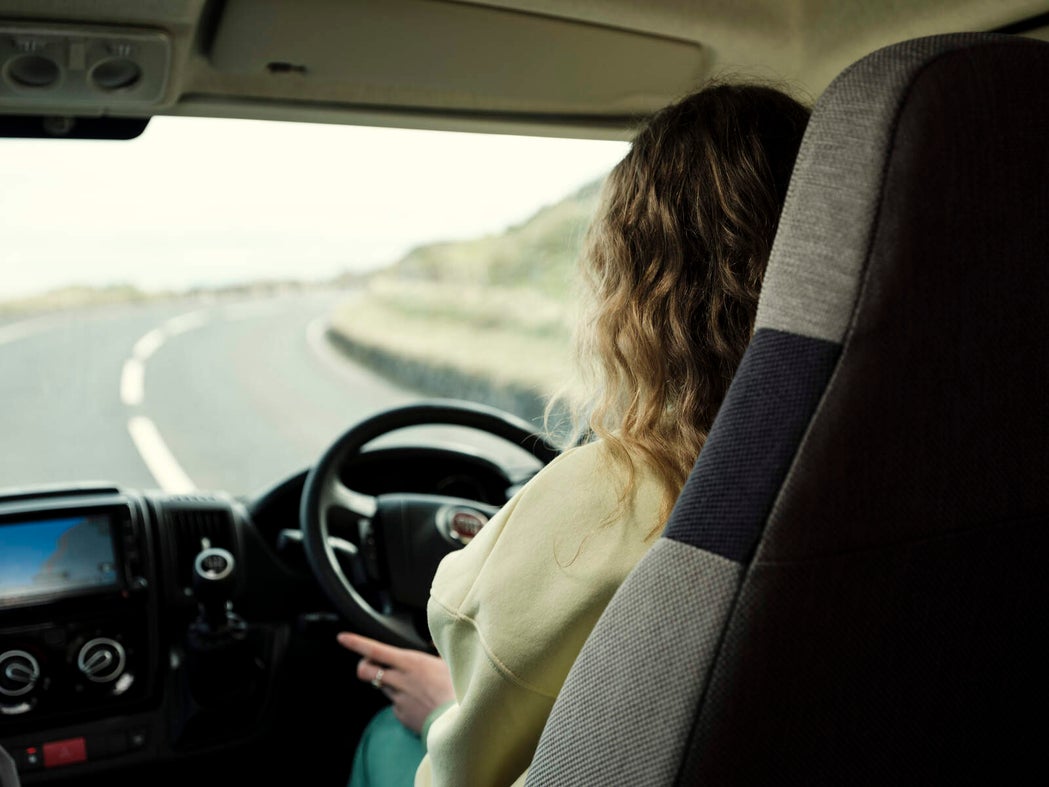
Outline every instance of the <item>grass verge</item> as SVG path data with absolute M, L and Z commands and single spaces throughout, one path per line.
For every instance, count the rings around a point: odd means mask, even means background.
M 470 399 L 505 409 L 533 422 L 540 419 L 547 399 L 566 382 L 570 373 L 570 335 L 563 304 L 526 289 L 465 287 L 451 284 L 378 280 L 340 306 L 332 316 L 328 335 L 344 353 L 400 384 L 433 396 Z

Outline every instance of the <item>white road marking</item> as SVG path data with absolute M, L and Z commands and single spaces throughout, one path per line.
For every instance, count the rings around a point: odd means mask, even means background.
M 128 430 L 135 445 L 147 468 L 161 489 L 168 493 L 188 493 L 196 490 L 196 486 L 181 467 L 167 446 L 153 422 L 145 416 L 133 416 L 128 422 Z
M 120 383 L 120 395 L 122 403 L 128 406 L 140 406 L 144 398 L 144 383 L 145 365 L 136 358 L 128 358 L 123 365 Z
M 331 345 L 326 337 L 328 326 L 327 317 L 322 315 L 314 319 L 307 325 L 306 336 L 308 346 L 314 355 L 338 375 L 352 382 L 354 381 L 348 370 L 346 361 Z
M 209 319 L 206 310 L 196 310 L 170 319 L 161 327 L 150 330 L 136 341 L 132 350 L 132 357 L 126 360 L 123 366 L 120 384 L 120 398 L 125 405 L 134 407 L 142 404 L 144 399 L 145 362 L 158 350 L 162 347 L 167 339 L 204 325 Z
M 383 403 L 386 407 L 419 399 L 421 394 L 384 379 L 363 369 L 351 361 L 331 343 L 327 336 L 329 324 L 326 316 L 322 315 L 309 322 L 306 329 L 307 345 L 313 355 L 334 374 L 350 385 L 360 394 L 362 384 L 377 385 L 381 387 Z
M 327 351 L 328 349 L 325 335 L 327 328 L 327 318 L 322 315 L 312 320 L 307 326 L 306 335 L 310 347 L 316 351 L 322 347 Z
M 131 357 L 125 361 L 121 375 L 120 392 L 122 402 L 129 407 L 140 406 L 144 400 L 145 362 L 170 338 L 202 326 L 211 319 L 207 310 L 195 310 L 167 320 L 162 327 L 147 332 L 134 345 Z M 137 414 L 129 419 L 128 430 L 138 452 L 160 488 L 169 493 L 183 493 L 195 491 L 196 486 L 179 464 L 164 441 L 152 420 Z M 229 305 L 223 309 L 223 316 L 230 321 L 272 314 L 281 308 L 281 304 L 264 302 Z M 319 355 L 325 351 L 330 354 L 324 359 L 338 370 L 341 365 L 334 358 L 334 352 L 324 340 L 325 323 L 322 318 L 315 321 L 317 328 L 311 324 L 309 332 L 310 344 Z
M 135 408 L 143 404 L 144 396 L 145 362 L 170 338 L 206 324 L 210 318 L 205 310 L 198 310 L 177 316 L 166 321 L 163 326 L 149 331 L 134 344 L 131 357 L 124 362 L 120 383 L 120 398 L 124 405 Z M 168 493 L 185 493 L 194 491 L 196 486 L 179 464 L 164 441 L 154 423 L 146 416 L 134 415 L 128 422 L 128 431 L 136 448 L 147 468 L 161 489 Z
M 136 359 L 140 361 L 145 361 L 158 349 L 162 346 L 167 337 L 164 330 L 158 328 L 148 332 L 139 339 L 135 344 L 133 348 L 133 354 Z

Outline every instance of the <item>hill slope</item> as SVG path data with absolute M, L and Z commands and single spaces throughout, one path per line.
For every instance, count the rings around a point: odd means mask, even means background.
M 596 207 L 601 181 L 594 182 L 558 203 L 544 207 L 526 221 L 499 234 L 463 241 L 435 243 L 413 249 L 394 265 L 374 275 L 361 292 L 342 305 L 332 317 L 330 335 L 346 352 L 401 383 L 431 395 L 468 398 L 498 406 L 533 420 L 540 414 L 544 399 L 563 385 L 570 374 L 571 306 L 575 267 L 584 234 Z
M 570 281 L 583 236 L 596 207 L 601 181 L 595 181 L 561 201 L 543 208 L 526 221 L 499 234 L 470 240 L 430 244 L 415 248 L 385 273 L 403 280 L 480 285 L 502 287 L 524 287 L 556 297 L 563 296 L 565 284 Z

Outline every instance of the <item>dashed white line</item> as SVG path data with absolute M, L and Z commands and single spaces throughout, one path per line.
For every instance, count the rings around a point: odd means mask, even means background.
M 139 339 L 135 344 L 132 351 L 135 358 L 140 361 L 146 361 L 155 351 L 161 347 L 166 339 L 165 330 L 157 328 L 148 332 Z
M 147 468 L 163 491 L 176 494 L 196 491 L 196 486 L 179 464 L 167 446 L 153 422 L 145 416 L 133 416 L 128 422 L 128 430 L 135 445 Z
M 149 331 L 134 344 L 131 357 L 124 362 L 120 382 L 120 399 L 126 406 L 135 407 L 142 405 L 144 398 L 145 374 L 145 362 L 171 337 L 204 325 L 210 317 L 202 309 L 177 316 L 166 321 L 163 326 Z M 196 486 L 179 464 L 161 436 L 153 421 L 141 414 L 130 418 L 127 427 L 132 440 L 145 465 L 161 489 L 169 493 L 185 493 L 194 491 Z
M 145 363 L 168 339 L 206 324 L 211 318 L 206 310 L 197 310 L 168 319 L 161 327 L 148 331 L 134 344 L 131 357 L 124 362 L 120 383 L 120 398 L 125 405 L 131 407 L 141 406 L 144 400 Z M 138 452 L 160 488 L 169 493 L 183 493 L 195 491 L 196 486 L 179 464 L 161 436 L 154 422 L 143 415 L 134 415 L 128 422 L 128 431 Z M 226 320 L 246 319 L 275 311 L 273 303 L 247 303 L 228 306 L 222 311 Z
M 120 398 L 125 405 L 133 407 L 141 405 L 144 399 L 145 363 L 156 351 L 160 349 L 168 338 L 204 325 L 208 320 L 208 314 L 200 309 L 167 320 L 162 327 L 150 330 L 136 341 L 132 350 L 132 357 L 126 360 L 123 366 L 120 383 Z
M 126 360 L 123 366 L 120 383 L 120 398 L 124 405 L 131 406 L 141 405 L 144 397 L 144 382 L 145 368 L 143 363 L 135 357 Z

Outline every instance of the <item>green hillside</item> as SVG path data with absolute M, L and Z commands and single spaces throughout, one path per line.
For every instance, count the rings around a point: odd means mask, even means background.
M 566 285 L 570 280 L 584 232 L 595 209 L 601 183 L 597 180 L 560 202 L 545 207 L 524 222 L 501 233 L 471 240 L 430 244 L 412 250 L 385 273 L 400 279 L 429 282 L 479 284 L 500 287 L 523 287 L 563 299 Z
M 596 207 L 600 186 L 598 180 L 558 203 L 546 206 L 524 222 L 499 234 L 463 241 L 435 243 L 415 248 L 392 266 L 376 274 L 333 314 L 330 335 L 348 354 L 371 365 L 398 382 L 434 396 L 464 397 L 497 405 L 531 419 L 537 417 L 547 396 L 563 385 L 570 374 L 570 341 L 575 267 L 585 232 Z

